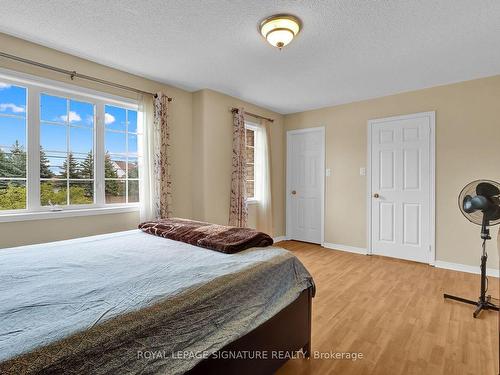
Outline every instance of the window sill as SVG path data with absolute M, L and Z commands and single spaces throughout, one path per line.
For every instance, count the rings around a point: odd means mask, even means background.
M 250 199 L 247 199 L 247 204 L 250 205 L 255 205 L 259 204 L 259 200 L 254 198 Z
M 49 211 L 27 212 L 0 214 L 0 223 L 9 222 L 26 221 L 33 220 L 54 219 L 71 217 L 88 216 L 107 214 L 111 214 L 131 212 L 139 211 L 139 205 L 131 205 L 129 206 L 123 206 L 103 207 L 79 209 L 71 209 L 59 211 Z

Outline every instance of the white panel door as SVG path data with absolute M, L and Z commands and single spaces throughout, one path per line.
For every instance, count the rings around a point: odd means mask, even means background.
M 324 174 L 324 128 L 303 131 L 288 131 L 287 153 L 288 161 L 288 188 L 287 238 L 321 244 L 322 237 L 323 194 Z
M 432 262 L 431 256 L 432 248 L 431 221 L 432 202 L 431 198 L 433 178 L 432 179 L 431 139 L 433 135 L 434 113 L 419 114 L 369 121 L 371 145 L 371 250 L 375 254 L 428 263 Z

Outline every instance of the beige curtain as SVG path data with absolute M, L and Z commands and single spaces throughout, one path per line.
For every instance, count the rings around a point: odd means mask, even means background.
M 154 147 L 153 160 L 153 190 L 154 218 L 166 218 L 171 216 L 171 190 L 170 165 L 170 157 L 169 153 L 170 143 L 170 131 L 168 121 L 168 97 L 160 91 L 154 98 L 153 125 L 153 131 L 154 135 L 153 142 Z
M 229 226 L 246 227 L 248 219 L 248 211 L 246 195 L 246 152 L 244 110 L 241 108 L 233 111 L 233 137 L 232 160 L 231 186 L 230 199 Z
M 271 138 L 270 134 L 271 130 L 271 124 L 266 120 L 262 120 L 260 129 L 257 133 L 257 141 L 260 146 L 258 158 L 259 158 L 258 163 L 261 169 L 261 178 L 257 187 L 259 200 L 257 207 L 257 230 L 258 230 L 273 236 L 273 218 L 272 213 L 273 209 L 272 202 L 272 189 L 271 166 L 272 159 L 271 156 Z
M 139 185 L 140 203 L 140 218 L 141 222 L 156 219 L 159 215 L 159 196 L 157 193 L 156 180 L 154 172 L 155 146 L 155 130 L 153 124 L 153 116 L 154 110 L 153 97 L 149 95 L 144 95 L 139 97 L 138 120 L 138 132 L 143 136 L 139 136 L 138 149 L 138 153 L 143 156 L 139 160 L 140 181 Z

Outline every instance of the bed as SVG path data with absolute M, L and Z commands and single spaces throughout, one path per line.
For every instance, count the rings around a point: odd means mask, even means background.
M 0 373 L 95 374 L 137 373 L 144 374 L 172 374 L 271 373 L 289 358 L 289 353 L 302 349 L 307 356 L 310 351 L 311 309 L 314 286 L 311 276 L 297 258 L 287 251 L 276 247 L 254 248 L 229 255 L 133 230 L 65 241 L 0 250 Z

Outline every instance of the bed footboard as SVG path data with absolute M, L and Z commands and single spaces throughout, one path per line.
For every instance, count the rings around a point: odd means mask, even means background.
M 244 336 L 222 348 L 213 356 L 202 361 L 186 374 L 192 375 L 205 374 L 272 374 L 297 352 L 302 349 L 304 357 L 309 357 L 311 353 L 311 328 L 312 298 L 314 293 L 313 286 L 303 291 L 296 300 L 282 310 L 272 318 Z M 235 359 L 234 353 L 241 353 L 241 357 Z M 227 358 L 230 353 L 233 357 Z

